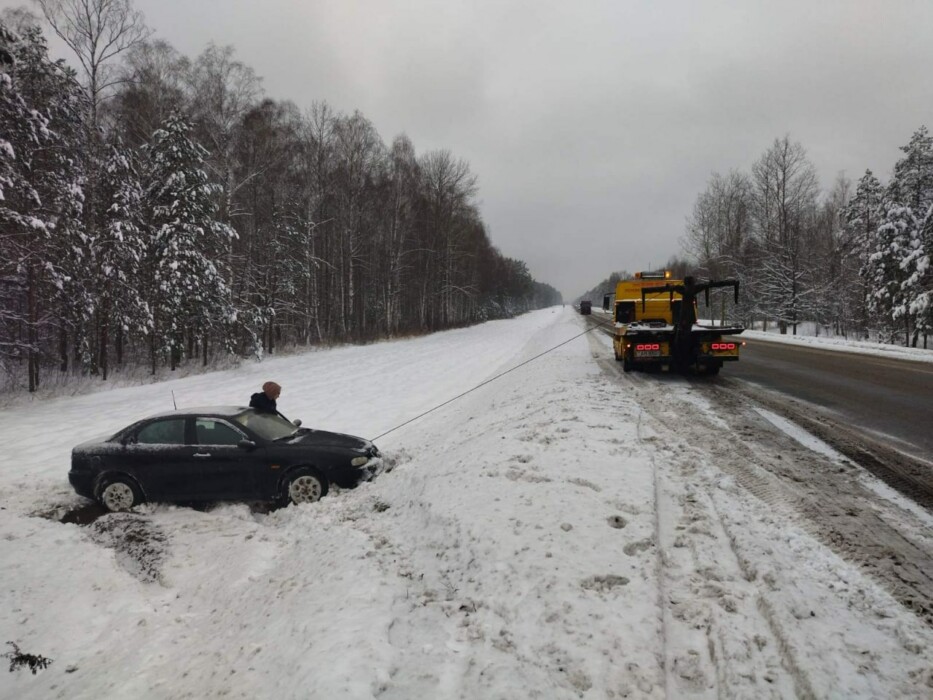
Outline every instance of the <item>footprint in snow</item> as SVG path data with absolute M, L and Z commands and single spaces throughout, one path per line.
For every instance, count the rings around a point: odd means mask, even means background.
M 603 489 L 594 483 L 582 478 L 575 477 L 567 480 L 569 483 L 593 490 L 594 491 L 599 492 Z
M 653 546 L 653 540 L 649 538 L 639 541 L 630 543 L 624 546 L 623 550 L 626 555 L 633 556 Z
M 613 515 L 606 518 L 610 526 L 615 529 L 621 529 L 625 527 L 627 523 L 626 519 L 620 515 Z
M 597 575 L 589 577 L 581 581 L 581 586 L 585 589 L 592 590 L 598 592 L 607 592 L 616 587 L 627 585 L 630 581 L 627 577 L 610 574 L 605 575 Z

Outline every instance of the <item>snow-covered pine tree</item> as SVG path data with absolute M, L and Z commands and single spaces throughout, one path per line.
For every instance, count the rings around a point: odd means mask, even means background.
M 912 319 L 914 331 L 912 342 L 916 347 L 919 335 L 923 335 L 925 348 L 927 344 L 927 338 L 933 331 L 933 264 L 933 204 L 930 204 L 922 217 L 913 217 L 913 226 L 908 234 L 907 253 L 901 263 L 901 268 L 907 275 L 903 285 L 903 293 L 906 303 L 905 315 Z
M 871 268 L 868 257 L 873 253 L 878 228 L 884 216 L 883 204 L 884 188 L 868 168 L 857 184 L 855 196 L 848 202 L 843 217 L 843 234 L 842 247 L 846 262 L 852 264 L 858 271 L 855 294 L 860 301 L 857 315 L 860 327 L 867 330 L 870 326 L 877 327 L 879 319 L 870 319 L 868 313 L 868 295 L 871 290 Z
M 0 23 L 0 52 L 3 62 L 0 78 L 0 223 L 0 285 L 4 303 L 0 308 L 0 345 L 5 356 L 26 357 L 29 391 L 38 389 L 42 346 L 58 324 L 63 369 L 67 369 L 68 356 L 65 335 L 67 328 L 89 312 L 88 298 L 74 276 L 84 265 L 87 248 L 81 220 L 83 202 L 81 154 L 81 118 L 84 98 L 74 79 L 74 73 L 61 62 L 49 61 L 46 43 L 38 27 L 25 27 L 18 36 Z
M 93 248 L 97 310 L 98 354 L 98 366 L 103 379 L 107 380 L 110 364 L 110 347 L 113 342 L 118 364 L 122 363 L 126 335 L 146 335 L 151 329 L 152 322 L 151 311 L 145 297 L 146 290 L 142 273 L 142 265 L 148 238 L 148 231 L 142 221 L 143 192 L 133 152 L 117 140 L 109 145 L 101 185 L 101 201 L 108 203 Z
M 921 126 L 912 136 L 908 144 L 900 149 L 905 155 L 894 165 L 894 173 L 888 192 L 891 200 L 905 206 L 909 206 L 919 218 L 933 202 L 933 139 L 925 126 Z
M 896 259 L 899 270 L 887 281 L 888 285 L 899 285 L 895 297 L 897 301 L 891 308 L 893 320 L 904 323 L 907 344 L 916 344 L 920 333 L 926 335 L 931 331 L 930 314 L 930 298 L 933 293 L 933 276 L 930 272 L 930 262 L 933 255 L 925 230 L 928 226 L 930 208 L 933 204 L 933 140 L 925 127 L 920 127 L 912 136 L 908 144 L 900 149 L 906 154 L 895 164 L 894 175 L 885 195 L 889 205 L 885 224 L 891 223 L 898 233 L 887 231 L 895 245 L 887 254 Z
M 152 234 L 149 249 L 149 264 L 152 276 L 152 302 L 155 330 L 152 335 L 153 371 L 156 352 L 167 352 L 173 371 L 187 349 L 192 355 L 195 339 L 205 354 L 211 337 L 220 340 L 229 350 L 232 342 L 231 327 L 237 316 L 223 272 L 223 260 L 235 233 L 230 227 L 216 220 L 215 195 L 217 190 L 203 169 L 207 151 L 189 137 L 190 125 L 182 115 L 176 112 L 169 116 L 161 128 L 156 131 L 147 149 L 148 161 L 147 185 L 145 191 Z
M 868 307 L 872 318 L 878 320 L 879 332 L 887 335 L 886 342 L 894 342 L 895 324 L 899 322 L 907 323 L 908 339 L 910 330 L 908 313 L 909 301 L 904 294 L 907 275 L 902 265 L 907 255 L 912 232 L 917 225 L 911 207 L 894 204 L 887 208 L 883 221 L 879 226 L 862 272 L 869 286 Z

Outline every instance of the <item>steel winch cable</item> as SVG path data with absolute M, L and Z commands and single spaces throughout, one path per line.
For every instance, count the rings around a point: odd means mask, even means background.
M 502 372 L 447 400 L 371 439 L 373 442 L 455 401 L 480 388 L 544 356 L 582 336 L 603 326 L 612 327 L 612 324 L 602 321 L 596 321 L 596 324 L 566 340 L 511 368 Z

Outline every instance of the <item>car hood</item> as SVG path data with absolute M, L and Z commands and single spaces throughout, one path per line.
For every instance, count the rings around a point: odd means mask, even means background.
M 300 430 L 298 435 L 287 444 L 305 447 L 337 447 L 364 450 L 373 444 L 368 440 L 350 435 L 326 431 L 308 429 Z

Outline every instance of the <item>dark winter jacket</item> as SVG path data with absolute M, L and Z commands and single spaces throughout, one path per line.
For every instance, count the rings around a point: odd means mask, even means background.
M 253 408 L 258 412 L 264 413 L 278 414 L 276 401 L 269 398 L 264 392 L 257 392 L 252 395 L 250 401 L 249 406 Z

